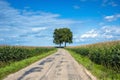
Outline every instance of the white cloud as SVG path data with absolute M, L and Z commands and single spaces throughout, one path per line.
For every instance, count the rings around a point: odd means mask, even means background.
M 76 35 L 73 36 L 74 43 L 75 42 L 82 42 L 86 40 L 80 37 L 80 36 L 76 34 Z
M 105 16 L 105 19 L 109 21 L 113 21 L 115 18 L 113 15 L 111 16 Z
M 1 39 L 5 39 L 6 42 L 5 43 L 8 44 L 17 44 L 19 42 L 19 44 L 24 44 L 26 43 L 27 45 L 27 42 L 31 42 L 31 40 L 35 41 L 35 43 L 38 42 L 40 42 L 38 38 L 40 37 L 36 37 L 34 36 L 39 36 L 48 35 L 45 37 L 49 36 L 47 37 L 52 37 L 53 33 L 52 35 L 54 29 L 60 27 L 69 27 L 70 29 L 70 26 L 76 24 L 80 24 L 81 22 L 81 21 L 69 19 L 64 18 L 60 18 L 60 14 L 56 14 L 48 12 L 38 11 L 32 12 L 34 11 L 28 11 L 27 9 L 22 11 L 23 10 L 14 9 L 16 8 L 11 7 L 9 3 L 3 0 L 0 0 L 0 37 Z M 45 41 L 49 40 L 53 40 L 51 39 L 46 39 L 46 38 L 42 41 L 47 40 Z M 0 44 L 4 43 L 3 42 L 1 40 Z M 38 44 L 33 44 L 36 45 L 40 45 Z M 18 39 L 19 41 L 17 41 Z M 42 45 L 44 45 L 43 43 Z
M 109 26 L 111 25 L 108 25 L 104 26 L 100 27 L 102 28 L 97 29 L 93 29 L 85 33 L 78 36 L 75 36 L 74 39 L 75 42 L 89 42 L 87 43 L 92 42 L 97 41 L 95 42 L 101 41 L 114 40 L 120 40 L 120 26 L 114 26 L 116 25 Z
M 83 38 L 93 38 L 97 37 L 98 34 L 93 33 L 95 34 L 91 34 L 85 33 L 87 34 L 84 34 L 80 37 Z
M 84 42 L 89 41 L 93 39 L 95 40 L 99 35 L 100 34 L 96 31 L 98 30 L 93 29 L 83 34 L 79 35 L 75 35 L 74 40 L 74 42 L 78 42 L 76 43 L 80 42 Z
M 32 31 L 34 32 L 43 31 L 41 30 L 46 30 L 48 28 L 44 27 L 35 27 L 37 28 L 32 28 Z
M 108 21 L 114 21 L 120 18 L 120 14 L 116 14 L 116 15 L 105 16 L 104 19 L 106 19 Z
M 98 33 L 93 29 L 89 31 L 82 35 L 81 34 L 81 38 L 94 38 L 98 36 Z
M 59 14 L 49 13 L 51 12 L 35 11 L 36 12 L 25 10 L 21 11 L 10 6 L 9 3 L 8 3 L 3 0 L 2 1 L 0 0 L 0 44 L 6 43 L 4 44 L 9 44 L 32 45 L 42 45 L 46 44 L 47 45 L 52 43 L 52 39 L 53 31 L 55 28 L 63 27 L 67 27 L 73 30 L 73 32 L 77 34 L 77 29 L 80 29 L 81 23 L 81 21 L 77 20 L 68 19 L 64 18 L 60 18 L 61 15 Z M 85 32 L 82 34 L 80 34 L 76 37 L 73 39 L 77 42 L 81 41 L 83 42 L 89 40 L 97 39 L 101 39 L 102 40 L 103 38 L 112 39 L 118 39 L 120 30 L 119 28 L 120 26 L 117 27 L 113 26 L 104 26 L 104 27 L 97 30 L 98 29 L 93 29 L 89 31 Z M 116 14 L 116 15 L 105 16 L 105 19 L 109 21 L 111 20 L 109 19 L 116 20 L 120 18 L 120 14 Z M 78 6 L 76 6 L 76 8 L 81 8 Z M 87 0 L 82 0 L 85 1 Z M 109 17 L 112 16 L 114 17 Z
M 117 33 L 117 35 L 120 31 L 120 26 L 116 26 L 112 25 L 111 26 L 109 25 L 105 25 L 107 26 L 103 26 L 101 29 L 106 33 Z

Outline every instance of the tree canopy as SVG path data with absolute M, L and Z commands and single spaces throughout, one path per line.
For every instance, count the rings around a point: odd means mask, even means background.
M 65 47 L 66 47 L 66 43 L 72 43 L 72 38 L 73 36 L 71 30 L 68 28 L 58 28 L 60 29 L 55 29 L 53 35 L 53 39 L 54 37 L 53 43 L 58 44 L 59 44 L 61 48 L 61 43 L 62 44 L 65 43 Z

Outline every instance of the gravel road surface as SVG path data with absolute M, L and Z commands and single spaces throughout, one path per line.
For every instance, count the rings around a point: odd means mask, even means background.
M 49 56 L 41 60 L 36 62 L 29 66 L 15 73 L 9 75 L 3 80 L 97 80 L 96 77 L 95 77 L 87 70 L 81 65 L 76 62 L 73 58 L 68 52 L 69 51 L 67 51 L 63 49 L 58 49 L 58 51 L 56 53 Z

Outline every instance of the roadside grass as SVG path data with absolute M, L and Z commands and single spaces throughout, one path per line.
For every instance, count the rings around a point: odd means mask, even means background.
M 28 66 L 29 65 L 43 58 L 47 57 L 47 56 L 52 54 L 57 51 L 56 48 L 55 50 L 47 52 L 48 53 L 43 53 L 37 56 L 36 56 L 29 58 L 16 62 L 14 62 L 4 67 L 0 68 L 0 80 L 1 80 L 7 76 L 8 75 L 12 73 L 16 72 L 21 69 Z
M 88 69 L 92 74 L 96 76 L 98 80 L 120 80 L 120 73 L 116 73 L 116 72 L 110 69 L 108 69 L 105 67 L 101 65 L 96 64 L 89 59 L 88 57 L 84 56 L 81 55 L 74 52 L 70 50 L 68 50 L 70 53 L 75 59 L 78 63 L 83 65 L 83 66 L 87 68 L 85 69 Z

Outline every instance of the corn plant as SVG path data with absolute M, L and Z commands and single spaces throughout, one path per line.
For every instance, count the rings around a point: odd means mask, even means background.
M 73 48 L 75 47 L 71 48 L 67 48 L 77 53 L 78 54 L 82 55 L 83 56 L 87 56 L 89 59 L 97 64 L 99 64 L 111 69 L 116 70 L 114 71 L 119 72 L 120 70 L 120 41 L 114 41 L 110 42 L 107 42 L 94 44 L 88 45 L 77 47 Z
M 7 63 L 7 64 L 13 62 L 22 60 L 33 56 L 37 56 L 37 55 L 50 51 L 55 49 L 53 48 L 49 48 L 35 47 L 23 47 L 9 46 L 0 46 L 0 66 L 2 66 Z

